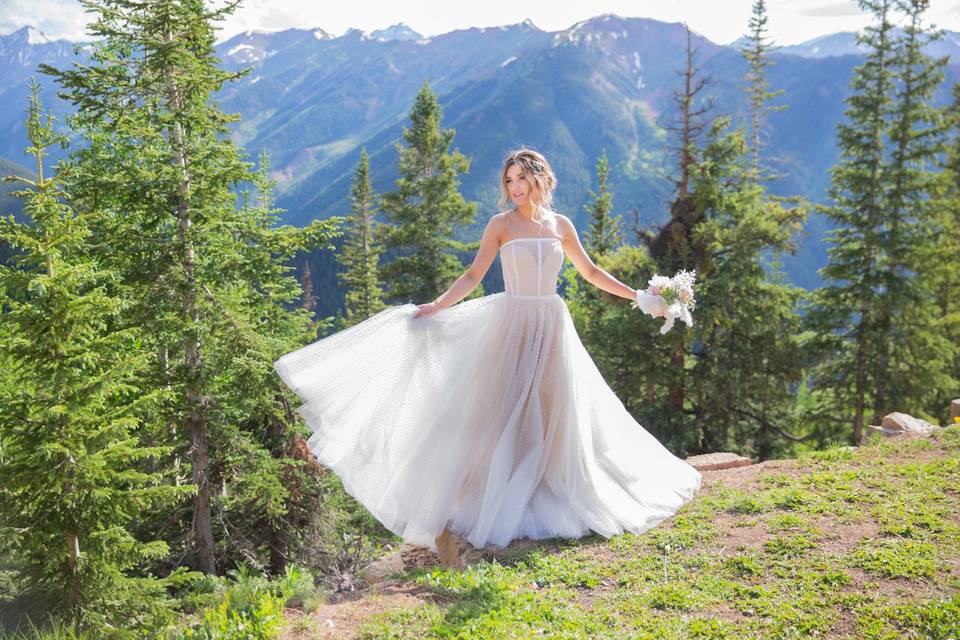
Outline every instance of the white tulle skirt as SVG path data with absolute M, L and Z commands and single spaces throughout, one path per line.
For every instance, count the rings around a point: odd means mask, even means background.
M 320 463 L 338 473 L 346 490 L 390 530 L 408 542 L 436 548 L 435 539 L 447 525 L 476 547 L 505 545 L 516 538 L 580 537 L 592 530 L 606 537 L 626 531 L 639 533 L 661 522 L 694 496 L 701 484 L 700 472 L 672 454 L 634 420 L 604 380 L 579 339 L 564 301 L 557 295 L 527 298 L 498 293 L 461 302 L 432 316 L 415 318 L 416 304 L 390 307 L 362 322 L 281 357 L 274 365 L 281 378 L 303 401 L 300 411 L 312 431 L 308 444 Z

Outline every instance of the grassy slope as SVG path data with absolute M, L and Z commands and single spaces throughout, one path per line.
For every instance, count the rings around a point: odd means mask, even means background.
M 437 569 L 409 571 L 362 598 L 328 605 L 312 615 L 292 619 L 284 638 L 318 637 L 310 633 L 340 631 L 323 637 L 395 638 L 806 638 L 960 638 L 960 425 L 932 439 L 896 439 L 853 449 L 833 449 L 796 460 L 772 461 L 735 470 L 706 473 L 702 493 L 672 518 L 644 534 L 552 542 L 458 572 Z

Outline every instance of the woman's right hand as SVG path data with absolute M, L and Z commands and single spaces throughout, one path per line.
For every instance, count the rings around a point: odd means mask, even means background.
M 440 308 L 433 302 L 417 305 L 417 310 L 413 317 L 416 318 L 423 316 L 430 316 L 435 314 Z

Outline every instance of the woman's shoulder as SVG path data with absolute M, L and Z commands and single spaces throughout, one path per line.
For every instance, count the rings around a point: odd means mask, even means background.
M 572 221 L 566 216 L 564 214 L 553 211 L 551 213 L 554 217 L 555 222 L 559 228 L 569 230 L 574 228 Z
M 501 211 L 491 216 L 488 221 L 487 224 L 488 227 L 494 228 L 500 230 L 507 223 L 509 211 Z

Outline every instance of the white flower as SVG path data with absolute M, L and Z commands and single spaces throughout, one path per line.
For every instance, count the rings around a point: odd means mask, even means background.
M 649 287 L 667 287 L 672 285 L 671 279 L 665 276 L 655 275 L 649 279 L 648 284 Z
M 637 308 L 654 317 L 662 315 L 665 319 L 665 323 L 660 327 L 660 333 L 664 334 L 672 328 L 677 318 L 681 319 L 688 327 L 692 327 L 692 317 L 691 312 L 696 304 L 693 289 L 695 278 L 695 270 L 691 271 L 681 270 L 671 278 L 655 274 L 648 282 L 649 287 L 659 287 L 660 294 L 654 295 L 647 290 L 637 290 L 636 301 L 630 306 Z

